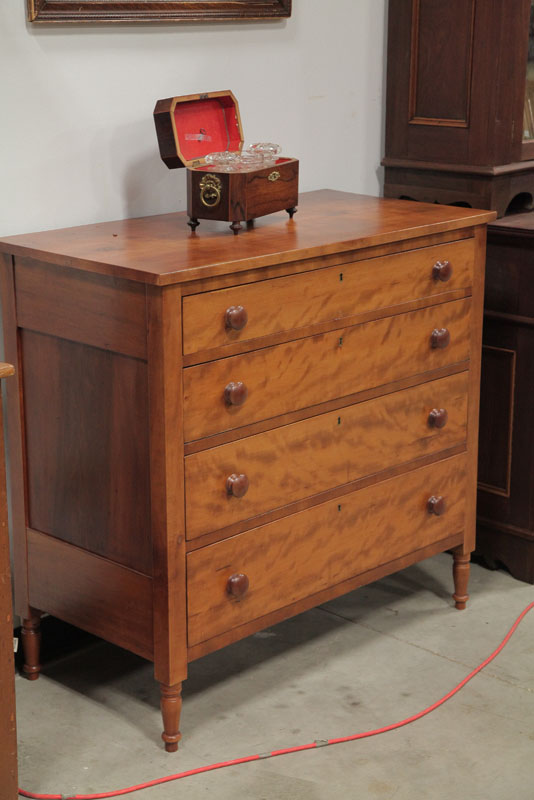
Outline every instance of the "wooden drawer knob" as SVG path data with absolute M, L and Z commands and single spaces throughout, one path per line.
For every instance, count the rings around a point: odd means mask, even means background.
M 245 384 L 240 381 L 228 383 L 224 391 L 224 399 L 226 404 L 240 406 L 246 401 L 248 394 L 248 390 Z
M 431 335 L 430 340 L 432 349 L 444 349 L 449 345 L 450 341 L 450 334 L 447 328 L 443 328 L 439 329 L 434 329 Z
M 247 493 L 249 486 L 249 480 L 246 474 L 236 474 L 234 473 L 227 478 L 226 485 L 227 493 L 237 498 L 241 498 Z
M 447 282 L 451 278 L 453 271 L 452 264 L 447 260 L 442 261 L 438 261 L 433 265 L 432 270 L 432 278 L 437 281 Z
M 427 506 L 428 513 L 439 516 L 446 512 L 446 506 L 444 498 L 441 496 L 432 496 L 428 499 Z
M 226 587 L 227 593 L 235 597 L 243 597 L 247 592 L 249 588 L 249 580 L 246 574 L 242 573 L 233 574 L 228 580 Z
M 238 331 L 242 330 L 246 325 L 248 321 L 248 315 L 246 310 L 243 306 L 240 305 L 236 306 L 232 306 L 227 309 L 225 313 L 225 327 L 231 329 Z
M 428 425 L 433 428 L 441 429 L 445 426 L 448 420 L 448 414 L 446 410 L 442 408 L 440 409 L 435 408 L 430 411 L 428 418 Z

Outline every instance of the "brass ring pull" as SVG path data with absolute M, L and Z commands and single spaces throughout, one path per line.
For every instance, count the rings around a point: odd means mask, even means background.
M 273 182 L 277 181 L 280 177 L 280 172 L 275 170 L 268 175 L 268 180 L 272 182 Z
M 216 175 L 208 173 L 202 179 L 199 185 L 200 191 L 200 199 L 202 204 L 208 208 L 215 208 L 220 203 L 221 197 L 221 192 L 222 184 L 220 179 Z

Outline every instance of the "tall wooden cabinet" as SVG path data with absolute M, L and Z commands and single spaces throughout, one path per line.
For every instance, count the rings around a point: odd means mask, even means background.
M 465 608 L 470 554 L 474 546 L 479 380 L 486 224 L 495 214 L 323 191 L 300 196 L 298 220 L 289 221 L 285 212 L 264 217 L 236 238 L 223 223 L 207 221 L 196 234 L 188 231 L 185 214 L 172 214 L 13 237 L 0 243 L 6 353 L 21 367 L 8 390 L 18 613 L 24 618 L 26 673 L 34 679 L 40 670 L 37 648 L 40 612 L 45 611 L 154 661 L 156 678 L 160 682 L 166 749 L 175 751 L 179 742 L 180 690 L 190 662 L 237 639 L 438 552 L 454 549 L 455 606 Z
M 480 427 L 478 552 L 489 563 L 503 564 L 517 577 L 532 582 L 534 573 L 534 500 L 532 474 L 534 467 L 534 425 L 530 408 L 534 357 L 532 282 L 534 259 L 534 213 L 520 213 L 532 209 L 534 193 L 534 0 L 389 0 L 389 19 L 385 175 L 385 196 L 494 209 L 502 219 L 488 228 L 486 303 L 482 363 L 482 394 Z
M 534 381 L 534 212 L 509 216 L 490 225 L 488 238 L 481 394 L 477 550 L 489 564 L 504 564 L 515 577 L 534 584 L 534 432 L 533 415 Z
M 494 209 L 502 217 L 509 208 L 532 208 L 534 192 L 534 73 L 532 31 L 532 1 L 527 0 L 389 0 L 389 18 L 385 168 L 385 196 Z

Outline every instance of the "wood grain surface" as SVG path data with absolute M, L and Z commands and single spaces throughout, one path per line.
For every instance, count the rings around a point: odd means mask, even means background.
M 310 406 L 414 374 L 423 373 L 442 366 L 464 361 L 469 358 L 469 316 L 470 300 L 466 299 L 359 325 L 265 349 L 184 369 L 184 437 L 189 441 L 279 415 L 289 411 Z M 248 389 L 248 398 L 241 406 L 227 405 L 224 400 L 224 388 L 231 381 L 242 381 Z M 451 343 L 446 349 L 430 349 L 430 337 L 434 328 L 451 330 Z
M 186 536 L 191 539 L 243 520 L 249 520 L 250 527 L 258 515 L 362 477 L 462 443 L 466 438 L 468 373 L 465 372 L 299 422 L 185 457 L 186 492 Z M 249 486 L 243 497 L 229 496 L 226 486 L 227 478 L 235 473 L 247 475 Z M 433 408 L 445 408 L 448 412 L 447 424 L 441 430 L 428 425 L 429 414 Z
M 11 588 L 11 575 L 7 501 L 2 400 L 2 390 L 0 386 L 0 685 L 1 695 L 0 718 L 0 790 L 5 800 L 16 800 L 18 796 L 16 715 L 15 702 L 15 669 L 13 649 L 13 618 Z M 0 379 L 13 375 L 14 369 L 11 364 L 0 363 Z
M 27 524 L 26 481 L 26 457 L 24 426 L 23 390 L 22 371 L 22 355 L 17 321 L 13 258 L 2 254 L 0 258 L 0 288 L 2 300 L 2 310 L 5 356 L 16 369 L 14 380 L 6 382 L 6 407 L 7 411 L 6 442 L 9 465 L 14 568 L 14 612 L 24 619 L 33 616 L 28 600 L 27 555 L 26 528 Z
M 28 571 L 30 590 L 30 602 L 33 607 L 46 610 L 54 616 L 149 659 L 153 657 L 152 606 L 152 579 L 146 576 L 47 535 L 28 529 Z
M 185 519 L 183 496 L 184 477 L 183 440 L 183 399 L 181 357 L 181 293 L 178 285 L 160 289 L 152 286 L 147 289 L 149 400 L 150 530 L 153 554 L 154 591 L 153 596 L 154 662 L 156 680 L 168 687 L 177 685 L 187 677 L 186 619 L 187 612 L 186 603 Z
M 21 328 L 42 332 L 142 359 L 147 359 L 145 287 L 129 281 L 84 273 L 28 259 L 17 259 L 15 269 L 18 323 Z
M 110 222 L 4 238 L 0 243 L 0 251 L 24 257 L 32 257 L 72 268 L 162 285 L 239 272 L 252 269 L 413 239 L 422 236 L 456 230 L 492 220 L 495 215 L 491 212 L 421 203 L 414 205 L 394 199 L 374 198 L 329 190 L 300 194 L 298 215 L 291 222 L 285 211 L 258 219 L 253 228 L 235 237 L 224 222 L 205 221 L 197 233 L 190 233 L 185 212 Z
M 111 559 L 148 575 L 152 574 L 152 552 L 150 536 L 150 522 L 148 416 L 148 387 L 147 366 L 145 362 L 55 337 L 23 330 L 21 336 L 23 363 L 22 370 L 25 392 L 25 430 L 26 434 L 29 526 Z
M 387 481 L 324 504 L 188 554 L 188 642 L 190 647 L 225 631 L 387 562 L 454 534 L 464 528 L 466 457 L 462 455 Z M 249 590 L 243 598 L 234 599 L 227 592 L 227 581 L 234 573 L 243 573 L 249 578 Z M 434 494 L 444 495 L 448 511 L 440 516 L 427 513 L 428 498 Z
M 473 241 L 468 239 L 442 245 L 310 272 L 302 274 L 185 297 L 183 301 L 183 341 L 185 354 L 218 347 L 237 341 L 244 341 L 295 328 L 300 328 L 323 321 L 348 317 L 435 295 L 446 295 L 448 291 L 471 287 L 474 246 Z M 226 324 L 226 310 L 232 307 L 242 307 L 247 311 L 248 320 L 241 330 L 234 330 Z M 446 261 L 450 262 L 453 268 L 450 280 L 443 282 L 432 277 L 433 265 Z

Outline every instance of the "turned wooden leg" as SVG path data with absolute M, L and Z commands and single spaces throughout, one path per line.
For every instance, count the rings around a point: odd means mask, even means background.
M 470 571 L 470 554 L 465 554 L 458 552 L 453 552 L 453 574 L 455 591 L 453 597 L 457 609 L 464 610 L 469 597 L 467 589 Z
M 289 215 L 290 219 L 292 219 L 294 215 L 297 211 L 297 206 L 286 209 L 286 210 Z
M 187 224 L 188 224 L 193 232 L 195 231 L 196 227 L 200 224 L 198 219 L 196 218 L 190 217 L 190 218 Z
M 40 662 L 40 615 L 35 615 L 27 619 L 23 619 L 21 635 L 24 658 L 23 672 L 29 680 L 36 680 L 39 676 L 41 667 Z
M 239 221 L 233 221 L 231 225 L 230 224 L 230 228 L 234 233 L 234 235 L 237 235 L 238 233 L 242 228 L 242 226 Z
M 168 752 L 174 752 L 178 750 L 178 743 L 181 738 L 179 727 L 182 704 L 181 693 L 181 683 L 172 686 L 168 686 L 164 684 L 160 684 L 161 696 L 161 709 L 163 720 L 163 729 L 162 738 L 165 743 L 165 750 Z

